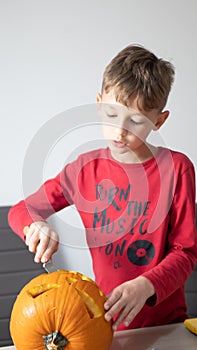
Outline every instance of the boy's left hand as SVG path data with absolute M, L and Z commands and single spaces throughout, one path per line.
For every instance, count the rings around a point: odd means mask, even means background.
M 115 330 L 119 327 L 120 323 L 124 321 L 124 326 L 128 327 L 135 317 L 140 311 L 146 302 L 148 298 L 155 294 L 155 289 L 151 282 L 147 278 L 140 276 L 124 283 L 114 289 L 107 300 L 104 305 L 106 311 L 105 316 L 105 320 L 109 321 L 113 318 L 115 314 L 119 313 L 117 318 L 113 325 L 113 329 Z

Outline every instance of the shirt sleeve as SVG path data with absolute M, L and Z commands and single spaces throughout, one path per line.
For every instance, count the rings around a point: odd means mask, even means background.
M 156 266 L 151 270 L 143 274 L 147 278 L 151 281 L 155 288 L 156 294 L 156 304 L 160 303 L 177 289 L 182 287 L 194 268 L 197 261 L 197 233 L 195 225 L 196 212 L 195 211 L 195 177 L 194 168 L 191 162 L 189 167 L 182 172 L 178 178 L 172 205 L 170 211 L 170 220 L 167 251 L 165 258 Z
M 75 187 L 74 183 L 75 175 L 74 167 L 70 163 L 55 177 L 51 179 L 46 181 L 37 191 L 29 196 L 25 199 L 19 202 L 10 209 L 8 216 L 8 221 L 11 228 L 24 240 L 24 235 L 23 231 L 24 227 L 36 221 L 43 221 L 45 220 L 54 213 L 61 210 L 69 205 L 73 204 L 74 189 Z

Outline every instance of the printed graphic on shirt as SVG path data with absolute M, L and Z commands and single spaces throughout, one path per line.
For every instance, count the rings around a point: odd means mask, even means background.
M 95 176 L 91 177 L 93 164 L 90 162 L 86 164 L 79 176 L 81 176 L 79 183 L 80 187 L 80 192 L 84 199 L 83 206 L 86 210 L 81 211 L 81 215 L 87 230 L 87 240 L 90 247 L 102 247 L 101 251 L 107 256 L 115 258 L 114 263 L 114 269 L 121 268 L 121 257 L 127 258 L 129 263 L 140 266 L 148 265 L 153 259 L 155 255 L 155 249 L 154 245 L 151 241 L 148 233 L 149 215 L 151 211 L 151 202 L 148 198 L 149 194 L 145 170 L 141 167 L 138 168 L 137 174 L 129 174 L 121 167 L 113 169 L 113 166 L 109 168 L 107 164 L 110 160 L 101 159 L 99 168 L 103 171 L 97 171 Z M 87 194 L 82 185 L 85 181 L 89 181 L 89 187 L 92 190 Z M 89 175 L 87 180 L 86 174 Z
M 130 245 L 127 251 L 127 256 L 130 262 L 131 262 L 136 265 L 141 266 L 148 265 L 153 259 L 155 255 L 155 250 L 154 246 L 150 241 L 146 240 L 138 240 L 136 241 Z

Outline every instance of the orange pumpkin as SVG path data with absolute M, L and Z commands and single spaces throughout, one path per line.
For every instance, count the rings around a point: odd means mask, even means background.
M 10 331 L 15 347 L 19 350 L 62 350 L 66 347 L 66 350 L 108 350 L 111 344 L 113 335 L 112 324 L 104 320 L 104 304 L 106 297 L 94 281 L 84 275 L 74 271 L 58 270 L 59 271 L 47 274 L 41 274 L 30 281 L 20 292 L 13 306 L 10 323 Z

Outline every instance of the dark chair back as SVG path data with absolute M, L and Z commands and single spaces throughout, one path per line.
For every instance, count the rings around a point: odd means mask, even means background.
M 12 307 L 17 295 L 24 285 L 34 277 L 39 274 L 43 273 L 44 271 L 41 264 L 34 263 L 33 258 L 34 254 L 29 253 L 27 247 L 21 239 L 17 235 L 13 233 L 8 224 L 7 219 L 7 215 L 10 207 L 0 207 L 0 347 L 3 346 L 12 345 L 9 329 L 9 323 Z

